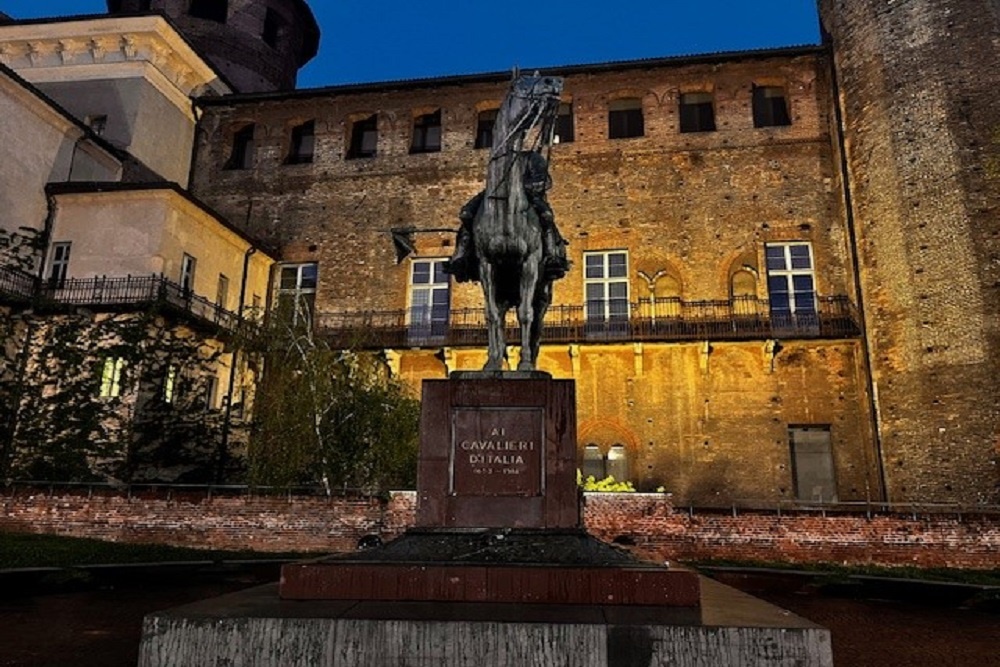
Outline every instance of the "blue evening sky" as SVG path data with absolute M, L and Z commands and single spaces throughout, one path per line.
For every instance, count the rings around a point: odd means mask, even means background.
M 607 3 L 596 0 L 502 0 L 494 3 L 481 0 L 441 0 L 432 3 L 409 0 L 309 0 L 322 30 L 320 54 L 300 73 L 299 87 L 306 87 L 510 70 L 515 65 L 521 69 L 667 56 L 811 44 L 819 42 L 815 0 L 633 0 Z M 105 0 L 0 0 L 0 10 L 18 19 L 105 12 Z

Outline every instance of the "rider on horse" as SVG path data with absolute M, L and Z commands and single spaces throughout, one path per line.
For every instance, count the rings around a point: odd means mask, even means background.
M 556 227 L 553 211 L 547 200 L 546 192 L 553 186 L 547 162 L 540 149 L 522 152 L 525 163 L 523 186 L 529 202 L 537 215 L 542 232 L 544 279 L 551 280 L 562 278 L 569 269 L 569 263 L 566 257 L 565 248 L 566 243 Z M 455 251 L 451 259 L 444 264 L 444 271 L 453 275 L 457 282 L 475 281 L 479 280 L 477 259 L 475 253 L 472 230 L 473 222 L 485 196 L 485 191 L 481 191 L 461 208 L 459 215 L 462 224 L 457 234 Z

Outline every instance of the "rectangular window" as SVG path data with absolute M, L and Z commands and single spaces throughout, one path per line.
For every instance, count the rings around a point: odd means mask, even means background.
M 767 244 L 765 248 L 769 297 L 772 328 L 791 332 L 806 333 L 818 331 L 819 324 L 816 309 L 816 294 L 811 244 L 803 242 Z
M 197 261 L 196 258 L 184 252 L 182 258 L 179 283 L 181 288 L 184 292 L 189 294 L 193 292 L 196 266 Z
M 378 115 L 374 114 L 365 119 L 356 121 L 352 124 L 350 142 L 350 146 L 347 155 L 347 159 L 368 158 L 376 156 L 378 139 Z
M 569 143 L 575 141 L 575 130 L 573 108 L 572 103 L 560 103 L 556 121 L 555 134 L 555 143 Z
M 276 48 L 280 39 L 282 23 L 280 18 L 276 11 L 271 8 L 267 8 L 261 35 L 263 41 L 272 48 Z
M 448 333 L 450 313 L 450 278 L 444 271 L 444 259 L 429 259 L 427 260 L 413 260 L 411 269 L 410 307 L 408 313 L 409 339 L 417 344 L 443 339 Z
M 704 92 L 681 93 L 680 102 L 680 132 L 684 133 L 705 132 L 716 131 L 714 109 L 714 102 L 712 93 Z
M 218 278 L 216 302 L 219 307 L 223 309 L 227 309 L 229 288 L 229 281 L 228 277 L 220 273 Z
M 62 288 L 66 280 L 71 249 L 71 242 L 57 242 L 52 244 L 52 256 L 49 275 L 48 279 L 49 287 L 56 289 Z
M 479 112 L 477 120 L 477 128 L 474 148 L 481 149 L 492 147 L 493 139 L 493 131 L 498 112 L 497 108 Z
M 314 121 L 309 121 L 292 128 L 289 153 L 286 159 L 286 164 L 303 164 L 312 163 L 314 158 L 315 142 L 315 125 Z
M 644 119 L 641 99 L 635 98 L 627 98 L 625 99 L 612 100 L 609 104 L 608 117 L 608 138 L 613 139 L 639 137 L 644 136 Z
M 191 0 L 188 13 L 193 17 L 214 21 L 220 23 L 226 23 L 228 16 L 228 0 Z
M 832 452 L 830 426 L 800 426 L 788 428 L 795 495 L 798 500 L 818 502 L 837 502 L 838 498 L 836 484 L 834 462 Z
M 759 86 L 753 85 L 753 114 L 754 126 L 758 128 L 766 127 L 785 126 L 791 125 L 791 121 L 784 89 L 780 87 L 770 86 Z
M 441 111 L 439 109 L 433 113 L 421 115 L 414 118 L 413 131 L 410 154 L 420 153 L 439 152 L 441 148 L 442 129 L 441 124 Z
M 217 399 L 218 383 L 218 379 L 215 375 L 210 375 L 205 378 L 205 400 L 204 405 L 207 410 L 215 410 L 218 405 Z
M 174 365 L 169 365 L 164 378 L 162 389 L 162 399 L 164 403 L 170 404 L 174 403 L 176 396 L 176 385 L 178 372 L 178 368 Z
M 225 169 L 236 170 L 243 170 L 253 168 L 255 149 L 255 124 L 248 124 L 234 133 L 232 143 L 230 156 L 226 163 Z
M 121 383 L 123 371 L 125 364 L 125 359 L 121 357 L 107 357 L 102 364 L 101 382 L 99 396 L 103 398 L 110 398 L 119 397 L 121 393 Z
M 629 311 L 628 259 L 626 251 L 584 253 L 585 271 L 584 281 L 586 318 L 588 323 L 627 322 Z
M 318 263 L 303 263 L 301 264 L 287 264 L 280 267 L 277 300 L 277 307 L 280 316 L 293 323 L 307 324 L 311 322 L 315 304 L 315 299 L 318 281 Z

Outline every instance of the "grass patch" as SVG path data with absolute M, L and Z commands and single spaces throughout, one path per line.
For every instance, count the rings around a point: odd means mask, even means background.
M 686 561 L 685 565 L 695 568 L 726 567 L 796 571 L 801 571 L 842 578 L 853 576 L 869 576 L 985 586 L 1000 586 L 1000 570 L 973 570 L 942 568 L 921 568 L 910 566 L 900 566 L 896 567 L 869 565 L 846 566 L 832 563 L 814 564 L 802 564 L 779 562 L 715 559 L 713 560 Z
M 0 569 L 43 567 L 70 567 L 87 565 L 190 561 L 296 559 L 309 556 L 302 553 L 268 553 L 245 550 L 236 551 L 195 549 L 151 544 L 117 543 L 91 539 L 46 535 L 0 532 Z

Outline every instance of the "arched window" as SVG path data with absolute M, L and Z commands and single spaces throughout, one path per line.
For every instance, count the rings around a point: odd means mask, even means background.
M 595 444 L 587 444 L 584 449 L 583 464 L 581 470 L 582 475 L 585 479 L 592 476 L 597 480 L 605 478 L 605 463 L 603 454 L 600 447 Z
M 627 451 L 623 445 L 619 444 L 615 444 L 609 448 L 606 460 L 605 472 L 607 477 L 612 477 L 617 481 L 629 481 L 629 471 Z
M 598 481 L 611 477 L 618 482 L 630 481 L 630 475 L 628 455 L 628 450 L 624 445 L 617 443 L 609 447 L 603 447 L 593 442 L 584 447 L 583 458 L 581 469 L 581 474 L 584 479 L 591 477 Z

